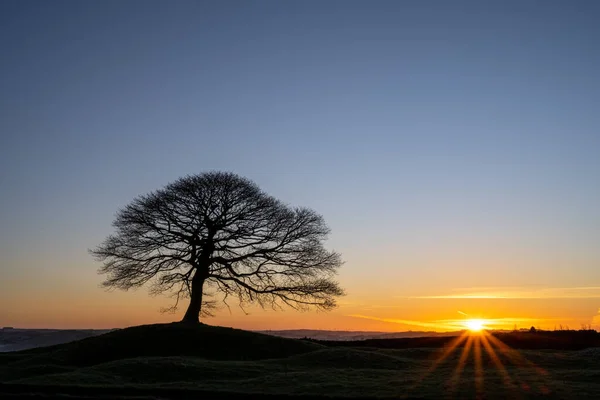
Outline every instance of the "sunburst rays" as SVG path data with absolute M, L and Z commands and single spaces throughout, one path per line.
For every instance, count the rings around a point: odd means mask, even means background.
M 507 345 L 486 330 L 479 332 L 464 333 L 445 346 L 429 367 L 419 375 L 409 389 L 409 393 L 414 393 L 415 389 L 424 384 L 425 379 L 431 375 L 443 364 L 448 362 L 453 354 L 461 353 L 447 383 L 447 398 L 458 398 L 464 395 L 464 386 L 473 387 L 475 398 L 484 398 L 486 391 L 486 379 L 490 385 L 499 378 L 507 395 L 516 400 L 527 394 L 547 395 L 553 392 L 551 380 L 547 371 L 526 358 L 523 354 Z M 468 373 L 473 374 L 470 379 Z M 495 372 L 497 378 L 493 377 Z M 458 396 L 457 392 L 462 392 Z
M 441 354 L 435 359 L 433 363 L 423 374 L 418 377 L 414 383 L 409 389 L 410 392 L 415 389 L 431 374 L 464 342 L 468 339 L 468 333 L 464 333 L 460 336 L 455 338 L 448 344 L 443 348 Z
M 460 382 L 461 375 L 466 363 L 472 346 L 474 341 L 474 336 L 470 335 L 467 340 L 460 357 L 456 368 L 451 378 L 450 385 L 450 393 L 454 393 L 456 390 Z

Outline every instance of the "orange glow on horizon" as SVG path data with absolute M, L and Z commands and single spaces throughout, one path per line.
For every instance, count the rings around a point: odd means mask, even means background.
M 496 299 L 434 299 L 398 298 L 365 293 L 341 299 L 339 307 L 331 312 L 297 312 L 293 310 L 273 311 L 254 306 L 246 308 L 247 315 L 232 303 L 231 310 L 221 306 L 214 318 L 205 318 L 203 323 L 249 330 L 285 330 L 306 329 L 340 331 L 383 332 L 442 332 L 512 330 L 528 329 L 533 326 L 542 330 L 567 329 L 578 329 L 582 326 L 591 326 L 596 329 L 600 328 L 600 310 L 595 299 L 557 299 L 502 300 Z M 187 305 L 183 303 L 176 313 L 160 314 L 160 309 L 172 304 L 172 299 L 165 296 L 149 297 L 144 290 L 125 292 L 107 292 L 98 288 L 95 281 L 88 286 L 71 285 L 72 289 L 50 296 L 49 291 L 32 294 L 11 288 L 7 291 L 0 291 L 0 303 L 12 305 L 0 311 L 0 326 L 12 326 L 22 328 L 89 329 L 93 328 L 104 329 L 119 328 L 136 325 L 173 322 L 181 319 Z

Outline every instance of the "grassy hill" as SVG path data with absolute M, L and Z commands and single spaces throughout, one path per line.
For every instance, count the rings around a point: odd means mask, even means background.
M 194 325 L 177 323 L 138 326 L 114 331 L 102 335 L 60 345 L 28 350 L 16 353 L 27 359 L 34 359 L 38 361 L 49 361 L 63 365 L 86 366 L 126 358 L 168 356 L 195 356 L 213 360 L 251 360 L 286 357 L 291 355 L 304 353 L 322 348 L 324 346 L 314 343 L 277 337 L 236 329 L 212 326 L 201 324 Z
M 310 398 L 326 396 L 330 398 L 355 398 L 367 397 L 390 398 L 534 398 L 575 399 L 600 397 L 600 350 L 594 348 L 578 351 L 534 350 L 506 351 L 497 348 L 493 357 L 482 347 L 479 359 L 472 350 L 466 358 L 461 347 L 450 353 L 443 347 L 434 348 L 429 341 L 415 341 L 415 345 L 426 344 L 417 348 L 399 347 L 388 345 L 355 347 L 353 343 L 321 343 L 283 338 L 239 330 L 205 325 L 160 324 L 128 328 L 66 344 L 0 355 L 0 397 L 9 393 L 36 393 L 111 397 L 188 398 L 256 395 L 295 398 Z

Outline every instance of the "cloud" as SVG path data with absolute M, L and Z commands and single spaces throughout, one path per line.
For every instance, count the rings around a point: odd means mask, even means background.
M 455 329 L 457 327 L 446 324 L 440 324 L 435 321 L 431 322 L 427 322 L 412 320 L 408 320 L 388 318 L 383 318 L 377 317 L 358 314 L 350 314 L 349 317 L 359 318 L 372 320 L 397 324 L 415 326 L 419 327 L 430 328 L 438 330 L 442 329 L 451 330 Z
M 410 298 L 417 299 L 579 299 L 600 298 L 600 287 L 596 286 L 589 286 L 587 287 L 536 288 L 526 287 L 494 288 L 482 288 L 456 289 L 457 293 L 427 296 L 416 296 Z
M 428 321 L 423 321 L 388 318 L 384 318 L 359 314 L 346 315 L 352 317 L 410 326 L 414 327 L 427 328 L 438 331 L 456 331 L 466 329 L 466 322 L 469 318 L 453 319 L 443 319 Z M 559 322 L 565 322 L 565 318 L 537 318 L 515 317 L 504 317 L 500 318 L 480 318 L 486 328 L 491 329 L 513 329 L 514 326 L 521 328 L 525 327 L 555 324 Z M 600 324 L 600 309 L 597 318 L 597 323 Z
M 350 317 L 366 319 L 403 325 L 406 325 L 437 330 L 448 330 L 452 331 L 465 329 L 465 324 L 466 318 L 458 319 L 446 319 L 427 321 L 408 320 L 391 318 L 383 318 L 358 314 L 347 315 Z M 560 321 L 563 319 L 541 319 L 531 318 L 509 317 L 502 318 L 482 319 L 486 327 L 492 329 L 512 329 L 514 325 L 525 326 L 535 325 L 546 322 Z

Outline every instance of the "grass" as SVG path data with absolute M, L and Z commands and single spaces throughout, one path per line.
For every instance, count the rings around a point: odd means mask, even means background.
M 458 348 L 441 361 L 447 349 L 430 347 L 406 348 L 405 343 L 395 349 L 389 344 L 379 347 L 344 346 L 275 337 L 232 329 L 199 325 L 165 324 L 129 328 L 63 345 L 0 355 L 0 395 L 8 390 L 78 393 L 92 395 L 126 393 L 130 396 L 156 396 L 160 398 L 202 397 L 198 393 L 241 395 L 255 394 L 279 396 L 326 396 L 341 398 L 377 397 L 382 398 L 539 398 L 571 399 L 600 398 L 600 349 L 591 348 L 577 351 L 553 350 L 516 350 L 496 348 L 493 357 L 483 347 L 479 363 L 471 350 L 469 357 L 462 357 L 464 347 Z

